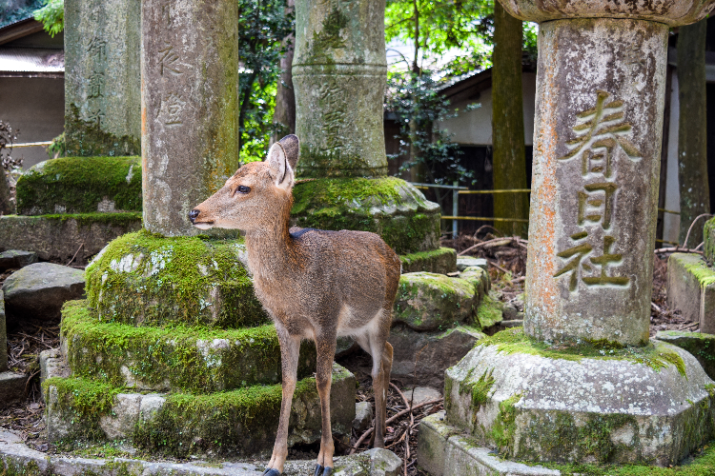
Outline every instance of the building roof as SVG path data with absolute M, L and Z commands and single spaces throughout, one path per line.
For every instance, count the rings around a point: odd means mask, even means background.
M 0 48 L 0 77 L 36 77 L 59 78 L 64 77 L 64 51 L 55 49 L 17 48 Z
M 43 24 L 31 17 L 29 17 L 6 25 L 0 28 L 0 45 L 31 34 L 36 33 L 43 30 Z

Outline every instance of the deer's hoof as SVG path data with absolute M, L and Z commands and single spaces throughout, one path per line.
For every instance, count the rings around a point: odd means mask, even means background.
M 316 464 L 315 469 L 314 476 L 329 476 L 333 473 L 333 468 L 328 467 L 324 467 L 318 464 Z
M 270 468 L 265 470 L 262 476 L 281 476 L 281 472 L 279 470 Z

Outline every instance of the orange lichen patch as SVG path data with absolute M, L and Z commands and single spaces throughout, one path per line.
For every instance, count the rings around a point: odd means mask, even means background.
M 143 103 L 141 109 L 141 127 L 142 135 L 143 137 L 146 133 L 146 108 Z M 141 94 L 143 97 L 144 93 L 144 79 L 142 76 L 141 83 Z

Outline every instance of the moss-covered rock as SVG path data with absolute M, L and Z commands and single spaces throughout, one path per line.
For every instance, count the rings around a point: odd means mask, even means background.
M 474 287 L 475 291 L 480 297 L 488 296 L 491 286 L 491 281 L 487 271 L 480 267 L 475 266 L 473 267 L 468 267 L 459 273 L 459 278 L 469 281 Z
M 704 255 L 707 261 L 712 265 L 715 260 L 715 218 L 712 218 L 705 223 L 703 232 L 705 245 L 704 246 Z
M 330 230 L 359 230 L 378 233 L 399 255 L 437 249 L 440 232 L 440 209 L 437 204 L 427 201 L 419 190 L 405 181 L 393 177 L 373 178 L 342 178 L 309 180 L 296 184 L 293 190 L 294 204 L 291 213 L 292 223 L 298 226 Z
M 53 377 L 43 383 L 49 439 L 62 448 L 70 448 L 87 441 L 101 441 L 121 439 L 137 447 L 157 454 L 184 457 L 194 454 L 211 452 L 216 455 L 246 456 L 270 453 L 275 436 L 282 397 L 281 385 L 253 386 L 229 391 L 200 395 L 181 393 L 158 395 L 125 394 L 122 388 L 78 378 L 64 378 Z M 319 440 L 321 431 L 320 407 L 314 378 L 306 378 L 298 382 L 293 401 L 289 434 L 289 446 L 299 443 L 312 443 Z M 350 372 L 334 363 L 331 399 L 331 417 L 333 432 L 337 435 L 349 435 L 355 412 L 355 378 Z
M 668 305 L 673 309 L 679 310 L 686 319 L 700 323 L 700 332 L 715 334 L 715 268 L 711 267 L 702 256 L 692 253 L 673 253 L 668 259 Z
M 111 242 L 87 268 L 87 295 L 90 307 L 94 308 L 102 321 L 142 325 L 176 324 L 201 325 L 223 328 L 234 328 L 258 325 L 268 322 L 268 317 L 254 294 L 252 281 L 242 261 L 245 257 L 245 247 L 242 240 L 218 240 L 201 237 L 182 237 L 168 238 L 142 231 L 125 235 Z
M 422 271 L 440 274 L 444 274 L 456 272 L 457 268 L 456 263 L 456 251 L 452 248 L 442 247 L 436 250 L 413 253 L 400 256 L 402 267 L 402 273 L 420 272 Z
M 656 339 L 679 347 L 691 353 L 699 362 L 710 378 L 715 379 L 715 335 L 698 332 L 670 331 L 659 331 L 656 336 Z
M 100 322 L 84 301 L 74 301 L 64 305 L 61 332 L 63 353 L 75 375 L 97 379 L 119 387 L 133 388 L 142 391 L 179 391 L 202 393 L 239 388 L 259 384 L 273 384 L 281 382 L 281 360 L 278 340 L 272 324 L 252 328 L 223 330 L 200 327 L 136 327 L 126 324 Z M 316 355 L 313 342 L 305 342 L 301 347 L 299 374 L 301 379 L 314 372 Z
M 475 308 L 478 303 L 473 285 L 465 280 L 432 273 L 421 272 L 419 273 L 408 273 L 401 276 L 393 314 L 393 323 L 401 322 L 413 329 L 423 331 L 446 330 L 458 324 L 470 321 L 473 317 Z
M 64 157 L 39 163 L 31 168 L 19 178 L 17 186 L 17 207 L 19 215 L 40 215 L 58 213 L 79 213 L 137 211 L 142 211 L 142 172 L 140 157 Z

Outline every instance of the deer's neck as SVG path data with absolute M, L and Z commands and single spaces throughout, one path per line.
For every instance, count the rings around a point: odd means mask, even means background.
M 289 232 L 290 203 L 281 212 L 275 215 L 273 220 L 266 223 L 261 229 L 252 231 L 246 233 L 245 242 L 247 251 L 249 268 L 255 277 L 273 279 L 290 271 L 295 262 L 296 250 Z

